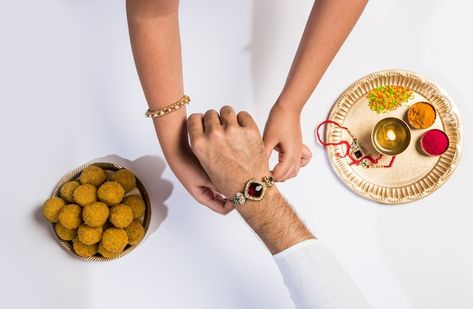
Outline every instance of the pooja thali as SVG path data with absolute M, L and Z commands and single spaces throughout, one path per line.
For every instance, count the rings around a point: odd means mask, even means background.
M 459 162 L 462 150 L 462 128 L 461 119 L 455 105 L 443 89 L 423 76 L 413 72 L 398 70 L 389 70 L 371 74 L 354 83 L 336 100 L 328 119 L 349 129 L 350 133 L 360 142 L 365 152 L 374 155 L 378 154 L 373 145 L 371 139 L 373 127 L 382 119 L 388 117 L 395 117 L 406 121 L 408 107 L 418 102 L 428 102 L 435 108 L 437 115 L 435 121 L 428 129 L 440 129 L 447 134 L 449 141 L 448 148 L 441 156 L 429 156 L 422 152 L 419 141 L 426 130 L 411 128 L 411 138 L 407 149 L 396 157 L 391 167 L 387 168 L 367 168 L 361 165 L 354 165 L 345 157 L 338 155 L 346 150 L 343 145 L 328 146 L 328 152 L 329 158 L 336 173 L 347 186 L 360 195 L 383 204 L 399 204 L 418 200 L 437 190 L 451 175 Z M 402 86 L 412 91 L 407 101 L 396 109 L 385 112 L 377 112 L 370 109 L 368 93 L 372 90 L 382 86 Z M 353 139 L 347 131 L 338 126 L 330 123 L 326 125 L 325 136 L 326 142 L 336 144 L 341 141 Z M 388 165 L 390 160 L 389 155 L 381 159 L 380 164 Z

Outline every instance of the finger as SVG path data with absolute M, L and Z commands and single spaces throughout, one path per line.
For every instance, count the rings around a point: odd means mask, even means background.
M 290 179 L 296 176 L 299 170 L 300 166 L 299 162 L 297 162 L 297 165 L 295 164 L 289 167 L 285 172 L 281 171 L 279 171 L 280 175 L 278 179 L 278 180 L 282 182 Z M 275 169 L 276 171 L 276 166 Z
M 214 192 L 215 196 L 215 200 L 216 199 L 220 200 L 224 202 L 224 206 L 223 206 L 225 214 L 226 214 L 234 210 L 235 209 L 232 201 L 227 199 L 226 199 L 224 195 L 218 192 Z
M 291 154 L 281 153 L 280 151 L 279 159 L 279 163 L 274 167 L 273 172 L 273 177 L 278 181 L 284 181 L 288 179 L 289 174 L 291 171 L 295 160 L 299 165 L 299 162 L 300 158 L 295 159 Z
M 193 194 L 194 197 L 198 202 L 212 210 L 220 214 L 224 215 L 231 211 L 227 205 L 226 207 L 226 201 L 220 199 L 215 197 L 215 193 L 210 189 L 206 187 L 202 187 L 202 188 Z
M 220 117 L 222 124 L 225 128 L 231 126 L 237 126 L 238 124 L 237 118 L 236 114 L 234 110 L 231 106 L 225 106 L 221 108 L 220 113 Z
M 237 116 L 238 122 L 240 125 L 240 126 L 245 127 L 254 128 L 257 130 L 258 130 L 258 126 L 257 125 L 250 114 L 249 113 L 245 111 L 240 111 Z
M 191 143 L 192 145 L 196 138 L 204 133 L 203 124 L 203 116 L 200 112 L 199 114 L 195 113 L 188 118 L 187 125 L 188 131 L 190 138 Z
M 303 145 L 301 159 L 300 166 L 303 167 L 307 165 L 310 161 L 312 157 L 312 153 L 309 148 L 305 145 Z
M 218 114 L 215 110 L 210 110 L 205 113 L 204 118 L 204 131 L 207 132 L 214 130 L 218 130 L 222 128 L 220 122 L 220 118 Z
M 227 211 L 228 208 L 228 213 L 234 210 L 235 208 L 235 207 L 232 201 L 230 200 L 226 200 L 225 203 L 224 207 Z
M 301 166 L 300 167 L 300 162 L 296 161 L 295 161 L 293 165 L 290 169 L 287 175 L 285 175 L 285 179 L 287 180 L 293 178 L 297 175 L 299 171 Z
M 234 210 L 234 206 L 231 200 L 226 199 L 224 195 L 218 192 L 214 191 L 214 199 L 224 202 L 223 208 L 223 214 L 226 214 Z
M 210 209 L 217 213 L 222 214 L 220 215 L 225 215 L 232 211 L 234 209 L 232 203 L 228 204 L 227 201 L 224 201 L 216 199 L 210 199 L 212 200 L 208 200 L 206 204 L 203 205 L 207 206 Z

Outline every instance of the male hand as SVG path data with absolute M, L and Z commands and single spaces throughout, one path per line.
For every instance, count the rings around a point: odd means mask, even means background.
M 246 112 L 240 112 L 237 116 L 231 107 L 225 106 L 220 111 L 220 116 L 215 110 L 208 111 L 205 115 L 199 114 L 192 114 L 188 120 L 188 132 L 190 136 L 191 147 L 203 168 L 218 191 L 231 198 L 237 192 L 241 192 L 246 182 L 252 178 L 259 180 L 269 174 L 268 159 L 260 133 L 256 124 L 250 115 Z M 247 201 L 247 203 L 236 208 L 243 218 L 258 235 L 273 254 L 280 252 L 293 245 L 303 240 L 313 238 L 313 236 L 307 229 L 277 190 L 276 186 L 273 186 L 263 200 L 256 202 Z M 251 203 L 259 203 L 258 207 L 254 207 Z
M 242 191 L 244 184 L 251 178 L 260 179 L 265 176 L 269 175 L 268 159 L 260 133 L 256 124 L 250 115 L 246 112 L 235 113 L 232 107 L 226 106 L 220 110 L 220 116 L 214 109 L 203 114 L 192 114 L 188 120 L 188 130 L 192 150 L 200 162 L 203 168 L 218 191 L 230 198 L 237 192 Z

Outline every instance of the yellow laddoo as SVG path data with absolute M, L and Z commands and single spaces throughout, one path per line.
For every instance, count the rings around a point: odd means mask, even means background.
M 143 239 L 145 232 L 143 225 L 138 221 L 134 220 L 125 230 L 128 236 L 128 243 L 131 245 L 135 245 L 139 243 Z
M 98 248 L 98 244 L 91 245 L 87 245 L 81 242 L 77 236 L 73 239 L 73 246 L 74 252 L 78 255 L 82 257 L 88 257 L 92 256 L 97 253 Z
M 117 182 L 112 181 L 108 181 L 106 182 L 100 186 L 97 192 L 99 200 L 100 200 L 106 203 L 107 205 L 112 206 L 117 204 L 121 202 L 124 196 L 125 191 L 124 190 L 122 186 Z
M 122 203 L 131 207 L 133 214 L 133 218 L 137 219 L 144 215 L 145 209 L 145 204 L 142 198 L 138 195 L 132 195 L 125 197 L 125 198 Z
M 110 221 L 115 227 L 120 228 L 124 228 L 128 226 L 133 220 L 133 215 L 131 207 L 127 205 L 121 204 L 120 204 L 113 206 L 110 210 L 110 215 L 109 219 Z
M 98 227 L 90 227 L 82 223 L 79 227 L 77 232 L 79 240 L 84 244 L 88 245 L 92 245 L 97 243 L 101 240 L 102 236 L 103 230 L 102 226 Z
M 126 231 L 122 229 L 116 228 L 109 228 L 103 232 L 102 238 L 102 242 L 104 249 L 112 253 L 119 253 L 123 251 L 126 246 L 128 242 L 128 237 Z
M 49 221 L 53 223 L 59 222 L 58 221 L 58 216 L 60 211 L 66 204 L 64 200 L 58 197 L 54 196 L 48 199 L 47 199 L 43 205 L 42 212 L 43 216 Z
M 80 206 L 75 204 L 68 204 L 63 207 L 59 213 L 58 220 L 65 228 L 70 229 L 74 229 L 78 228 L 82 220 L 81 215 L 81 210 L 82 210 Z
M 82 216 L 84 221 L 88 226 L 93 227 L 98 227 L 103 225 L 107 220 L 109 216 L 109 207 L 105 203 L 101 202 L 94 202 L 83 207 Z
M 107 250 L 103 247 L 103 243 L 101 241 L 98 246 L 98 252 L 105 258 L 111 259 L 117 257 L 122 252 L 114 253 L 113 253 Z
M 72 240 L 76 235 L 77 233 L 78 232 L 74 229 L 69 229 L 65 228 L 62 224 L 58 222 L 55 226 L 55 231 L 58 237 L 63 240 L 68 241 Z
M 68 181 L 61 186 L 60 191 L 60 195 L 65 201 L 69 203 L 73 203 L 74 202 L 73 193 L 75 190 L 80 184 L 78 181 Z
M 97 188 L 91 184 L 84 184 L 79 186 L 78 186 L 73 193 L 73 197 L 75 202 L 80 205 L 83 206 L 94 202 L 97 201 Z
M 122 186 L 126 193 L 130 191 L 134 188 L 136 187 L 136 179 L 135 175 L 128 170 L 123 168 L 114 173 L 111 177 L 111 180 L 117 182 Z
M 81 184 L 91 184 L 97 187 L 98 187 L 105 181 L 107 176 L 104 170 L 101 168 L 95 165 L 91 165 L 84 169 L 79 178 Z

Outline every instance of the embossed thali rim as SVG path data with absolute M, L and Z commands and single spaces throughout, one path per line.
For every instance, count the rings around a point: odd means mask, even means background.
M 131 245 L 118 255 L 112 258 L 107 258 L 100 256 L 82 257 L 76 254 L 73 250 L 72 245 L 69 241 L 65 241 L 59 238 L 54 228 L 55 224 L 51 224 L 53 234 L 58 242 L 65 251 L 77 258 L 88 261 L 103 262 L 121 258 L 128 254 L 141 244 L 145 238 L 150 224 L 151 216 L 151 204 L 149 196 L 143 184 L 135 174 L 136 180 L 136 186 L 139 191 L 142 198 L 145 203 L 145 212 L 143 220 L 143 225 L 145 233 L 143 239 L 137 245 Z M 116 171 L 124 167 L 116 163 L 102 162 L 90 162 L 80 166 L 63 176 L 54 189 L 52 195 L 53 196 L 59 197 L 60 188 L 68 181 L 77 179 L 84 169 L 91 165 L 96 165 L 107 171 Z
M 414 72 L 405 70 L 393 69 L 372 73 L 362 78 L 354 83 L 338 97 L 331 110 L 328 119 L 336 121 L 342 125 L 351 107 L 372 88 L 384 85 L 401 85 L 409 88 L 425 97 L 431 105 L 440 104 L 441 108 L 436 109 L 445 131 L 451 142 L 446 152 L 440 156 L 439 160 L 431 171 L 421 179 L 407 185 L 398 187 L 390 187 L 373 184 L 360 177 L 349 165 L 346 159 L 335 157 L 337 147 L 329 146 L 328 151 L 329 159 L 333 168 L 340 179 L 357 194 L 382 204 L 395 205 L 414 201 L 425 197 L 438 189 L 453 173 L 460 160 L 463 146 L 463 132 L 461 119 L 456 106 L 443 88 L 422 75 Z M 327 126 L 325 133 L 326 142 L 338 142 L 337 137 L 341 137 L 341 129 L 337 127 Z

